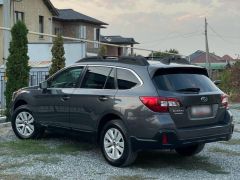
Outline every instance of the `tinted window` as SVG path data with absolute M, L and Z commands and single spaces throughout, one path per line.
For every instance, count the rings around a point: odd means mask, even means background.
M 51 80 L 49 82 L 49 86 L 52 88 L 74 88 L 78 82 L 78 81 L 83 70 L 83 67 L 77 67 L 79 68 L 70 69 L 66 70 L 59 74 Z
M 115 89 L 115 77 L 114 79 L 115 75 L 115 71 L 113 68 L 109 76 L 108 77 L 107 81 L 105 85 L 105 88 L 103 89 Z
M 130 89 L 138 85 L 139 84 L 140 84 L 139 80 L 137 78 L 131 71 L 123 69 L 117 69 L 117 78 L 118 88 L 122 90 L 129 89 Z
M 111 68 L 103 67 L 89 67 L 87 71 L 81 86 L 82 88 L 95 89 L 103 89 L 107 79 L 108 75 L 110 74 Z
M 157 86 L 160 90 L 169 91 L 175 91 L 182 92 L 193 91 L 197 89 L 199 89 L 200 92 L 208 92 L 215 91 L 218 89 L 210 79 L 204 74 L 199 73 L 187 72 L 188 71 L 183 72 L 179 71 L 181 72 L 173 72 L 169 74 L 157 73 L 153 78 Z

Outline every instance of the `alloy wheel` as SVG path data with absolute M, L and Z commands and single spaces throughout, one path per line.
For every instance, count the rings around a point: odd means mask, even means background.
M 106 132 L 104 138 L 104 149 L 108 157 L 114 160 L 116 160 L 122 157 L 124 150 L 124 139 L 122 134 L 119 130 L 115 128 L 112 128 L 107 131 Z
M 27 138 L 31 136 L 34 132 L 35 128 L 34 127 L 34 119 L 32 115 L 28 112 L 27 111 L 23 111 L 21 112 L 17 115 L 15 123 L 16 127 L 16 128 L 18 132 L 22 137 Z

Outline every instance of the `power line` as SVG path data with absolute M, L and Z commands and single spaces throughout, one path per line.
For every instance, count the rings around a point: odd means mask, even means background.
M 171 39 L 180 38 L 187 38 L 192 37 L 198 35 L 198 36 L 201 35 L 200 32 L 200 30 L 196 30 L 198 31 L 194 31 L 189 33 L 180 34 L 179 32 L 178 34 L 173 36 L 168 36 L 173 33 L 174 32 L 172 32 L 168 34 L 164 37 L 160 39 L 158 39 L 154 41 L 143 42 L 143 44 L 153 44 L 163 41 Z
M 216 34 L 217 38 L 218 37 L 225 42 L 226 42 L 233 45 L 234 43 L 235 45 L 240 43 L 235 43 L 225 39 L 223 36 L 216 31 L 214 29 L 209 23 L 208 25 L 211 31 L 215 34 Z

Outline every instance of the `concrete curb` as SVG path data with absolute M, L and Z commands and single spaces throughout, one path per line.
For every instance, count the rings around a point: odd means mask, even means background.
M 2 123 L 6 122 L 6 116 L 2 117 L 0 117 L 0 123 Z
M 11 123 L 9 122 L 5 122 L 7 123 L 0 123 L 0 128 L 2 128 L 11 127 Z

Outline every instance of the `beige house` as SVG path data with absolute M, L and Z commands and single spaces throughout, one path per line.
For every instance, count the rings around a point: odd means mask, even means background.
M 104 28 L 104 25 L 108 25 L 108 24 L 91 17 L 88 16 L 75 11 L 72 9 L 59 9 L 61 10 L 57 10 L 59 15 L 53 17 L 53 33 L 56 34 L 60 34 L 64 36 L 83 39 L 86 39 L 94 41 L 99 41 L 100 39 L 100 32 L 101 28 Z M 97 54 L 99 49 L 99 45 L 96 43 L 88 43 L 86 47 L 87 47 L 87 51 L 86 49 L 88 55 L 92 55 Z
M 4 26 L 4 18 L 6 22 L 6 18 L 4 16 L 4 7 L 8 10 L 8 14 L 10 14 L 10 18 L 9 27 L 10 27 L 18 20 L 24 21 L 28 28 L 30 32 L 31 31 L 49 34 L 60 34 L 64 36 L 76 38 L 86 39 L 94 41 L 100 41 L 100 29 L 105 27 L 102 26 L 107 24 L 103 22 L 88 16 L 75 11 L 71 9 L 56 9 L 53 5 L 50 0 L 0 0 L 0 26 Z M 51 37 L 28 34 L 29 46 L 29 56 L 31 61 L 42 61 L 51 60 L 51 55 L 52 39 Z M 99 44 L 87 43 L 72 41 L 65 41 L 66 55 L 67 60 L 72 61 L 69 64 L 87 55 L 97 55 L 99 48 Z M 7 36 L 0 29 L 0 65 L 3 64 L 3 57 L 4 51 L 6 54 L 6 47 L 8 43 L 4 42 L 4 38 L 2 38 Z M 11 3 L 8 3 L 9 7 L 3 3 L 7 1 Z M 41 52 L 39 55 L 39 50 Z
M 12 1 L 11 4 L 10 10 L 12 15 L 10 25 L 11 23 L 11 27 L 15 22 L 19 20 L 24 21 L 30 31 L 32 31 L 51 34 L 52 32 L 52 17 L 58 15 L 57 11 L 49 0 L 22 0 L 20 1 Z M 50 42 L 53 40 L 50 38 L 37 35 L 30 35 L 29 33 L 28 39 L 30 43 L 41 42 Z M 1 30 L 0 35 L 0 59 L 1 59 L 0 63 L 2 62 L 3 56 L 3 33 Z M 0 26 L 3 26 L 3 2 L 0 2 Z

